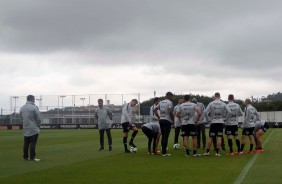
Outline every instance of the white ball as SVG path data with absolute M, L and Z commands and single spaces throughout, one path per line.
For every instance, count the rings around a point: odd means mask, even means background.
M 173 149 L 178 150 L 180 149 L 180 145 L 178 144 L 174 144 L 173 147 Z
M 137 147 L 131 147 L 130 150 L 131 153 L 136 153 L 137 151 Z

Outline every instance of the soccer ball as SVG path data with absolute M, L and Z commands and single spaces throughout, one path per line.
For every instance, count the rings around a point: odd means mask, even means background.
M 173 149 L 178 150 L 180 149 L 180 145 L 178 143 L 173 145 Z
M 130 150 L 131 153 L 136 153 L 137 151 L 137 147 L 131 147 Z

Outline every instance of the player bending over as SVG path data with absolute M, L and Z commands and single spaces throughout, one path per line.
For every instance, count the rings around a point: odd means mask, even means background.
M 261 138 L 266 131 L 268 130 L 269 126 L 270 125 L 266 122 L 262 120 L 258 120 L 257 122 L 256 120 L 255 127 L 255 137 L 256 147 L 256 151 L 257 153 L 264 152 L 263 148 L 262 147 L 262 142 Z
M 160 127 L 159 124 L 155 123 L 145 123 L 147 124 L 143 125 L 142 129 L 143 133 L 147 136 L 148 140 L 148 153 L 149 155 L 153 154 L 157 154 L 156 146 L 156 142 L 158 135 L 160 131 Z M 153 140 L 153 151 L 151 150 L 151 146 Z

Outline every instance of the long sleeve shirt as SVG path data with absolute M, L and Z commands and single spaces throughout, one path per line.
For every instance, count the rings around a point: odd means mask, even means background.
M 158 118 L 154 112 L 154 110 L 156 107 L 156 105 L 152 105 L 150 109 L 150 122 L 153 123 L 159 123 L 159 119 Z M 157 112 L 160 117 L 160 113 L 158 109 Z
M 41 120 L 41 116 L 38 108 L 33 102 L 27 101 L 25 105 L 21 107 L 19 114 L 22 119 L 23 123 L 23 133 L 25 137 L 29 137 L 39 133 L 40 131 Z
M 242 126 L 245 128 L 250 128 L 255 127 L 255 123 L 259 117 L 257 110 L 250 104 L 249 104 L 245 107 L 244 114 L 244 122 Z
M 125 123 L 126 122 L 132 122 L 132 108 L 130 104 L 131 103 L 126 103 L 128 104 L 124 104 L 122 110 L 121 120 L 121 124 Z
M 221 123 L 223 124 L 225 119 L 228 119 L 231 113 L 230 110 L 225 103 L 219 100 L 215 100 L 209 104 L 205 111 L 206 119 L 208 119 L 208 115 L 210 114 L 210 122 L 211 124 L 216 123 Z
M 95 111 L 94 116 L 96 120 L 98 123 L 98 127 L 100 130 L 107 129 L 111 128 L 112 120 L 112 112 L 109 107 L 101 106 L 103 107 L 99 107 L 95 109 Z
M 238 104 L 233 102 L 229 102 L 227 105 L 229 108 L 231 112 L 231 114 L 227 120 L 226 125 L 229 126 L 234 125 L 238 125 L 238 117 L 242 116 L 243 114 L 242 110 Z

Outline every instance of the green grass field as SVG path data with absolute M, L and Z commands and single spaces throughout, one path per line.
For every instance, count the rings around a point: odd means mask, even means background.
M 281 172 L 282 160 L 282 129 L 269 129 L 264 136 L 264 140 L 269 139 L 264 147 L 265 153 L 257 153 L 250 155 L 233 156 L 229 157 L 222 152 L 223 157 L 216 157 L 212 154 L 210 157 L 190 158 L 184 157 L 184 150 L 172 150 L 172 142 L 174 134 L 174 130 L 172 130 L 170 138 L 169 151 L 173 155 L 170 157 L 165 157 L 153 155 L 147 155 L 147 140 L 143 133 L 140 131 L 136 138 L 135 142 L 138 146 L 138 152 L 135 154 L 127 154 L 123 153 L 122 136 L 122 130 L 112 130 L 113 138 L 113 152 L 106 151 L 98 152 L 99 146 L 98 130 L 43 130 L 41 131 L 37 147 L 37 157 L 42 160 L 39 162 L 31 162 L 22 160 L 22 148 L 23 140 L 22 131 L 0 131 L 0 183 L 73 183 L 114 183 L 112 184 L 142 183 L 146 184 L 155 183 L 169 184 L 174 183 L 234 183 L 240 174 L 248 164 L 251 159 L 255 160 L 241 183 L 282 183 L 282 176 Z M 205 151 L 200 149 L 199 154 Z M 245 150 L 249 147 L 247 143 Z

